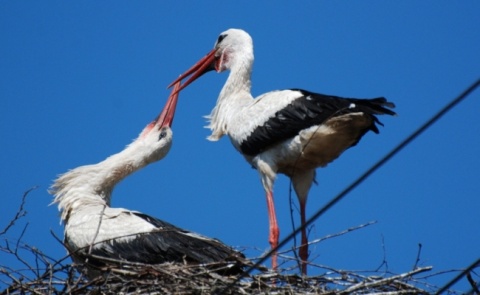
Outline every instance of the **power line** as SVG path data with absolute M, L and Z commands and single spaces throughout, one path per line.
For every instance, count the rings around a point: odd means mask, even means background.
M 304 225 L 299 227 L 296 229 L 279 243 L 277 247 L 272 249 L 256 262 L 256 264 L 250 267 L 245 271 L 245 275 L 250 273 L 257 268 L 267 259 L 292 239 L 304 228 L 309 226 L 322 215 L 342 199 L 383 165 L 414 140 L 427 129 L 439 120 L 439 119 L 463 100 L 480 85 L 480 79 L 475 82 L 463 92 L 438 112 L 409 136 L 405 139 L 392 150 L 369 169 L 365 172 L 356 180 L 352 183 L 309 218 Z M 231 284 L 232 286 L 244 277 L 244 275 L 238 278 Z
M 443 293 L 445 291 L 457 282 L 462 278 L 468 273 L 476 267 L 480 267 L 480 258 L 473 263 L 450 281 L 438 290 L 437 291 L 435 294 L 436 295 Z

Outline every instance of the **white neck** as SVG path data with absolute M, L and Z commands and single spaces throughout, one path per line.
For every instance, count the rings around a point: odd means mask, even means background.
M 59 210 L 62 211 L 61 216 L 61 220 L 66 220 L 71 210 L 76 210 L 86 206 L 110 206 L 111 195 L 115 185 L 127 176 L 162 157 L 158 156 L 140 136 L 122 151 L 109 157 L 100 163 L 78 167 L 60 176 L 53 184 L 50 192 L 55 195 L 54 203 L 58 203 Z
M 242 59 L 237 60 L 238 62 L 231 67 L 229 76 L 218 97 L 216 105 L 209 116 L 206 117 L 210 123 L 207 127 L 212 130 L 212 134 L 207 138 L 210 140 L 215 141 L 221 138 L 223 135 L 228 134 L 228 130 L 229 120 L 235 116 L 242 107 L 251 102 L 253 98 L 251 94 L 251 76 L 253 61 L 253 51 L 250 54 L 244 55 Z

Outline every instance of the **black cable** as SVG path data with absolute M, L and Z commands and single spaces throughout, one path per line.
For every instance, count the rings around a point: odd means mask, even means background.
M 243 275 L 239 277 L 230 285 L 229 285 L 225 291 L 227 291 L 238 282 L 246 275 L 250 273 L 255 269 L 256 269 L 275 252 L 281 248 L 303 229 L 309 226 L 317 219 L 326 212 L 366 179 L 379 168 L 394 156 L 406 146 L 437 121 L 450 110 L 464 99 L 480 85 L 480 78 L 452 101 L 443 108 L 430 119 L 404 140 L 391 151 L 369 169 L 356 180 L 330 201 L 309 218 L 304 225 L 299 227 L 280 242 L 276 248 L 272 249 L 268 252 L 252 266 L 247 269 Z
M 438 290 L 437 291 L 435 294 L 436 295 L 443 293 L 445 291 L 457 282 L 462 278 L 469 272 L 476 267 L 480 267 L 480 258 L 473 263 L 459 274 L 446 284 Z

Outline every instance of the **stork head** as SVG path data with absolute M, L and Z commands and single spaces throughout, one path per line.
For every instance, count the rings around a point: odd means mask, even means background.
M 161 113 L 150 123 L 144 128 L 135 142 L 146 154 L 144 159 L 148 162 L 153 162 L 162 159 L 169 152 L 172 142 L 173 134 L 171 129 L 178 99 L 178 89 L 181 83 L 176 83 Z
M 253 42 L 251 36 L 246 32 L 240 29 L 229 29 L 229 30 L 222 32 L 217 39 L 213 50 L 212 50 L 204 57 L 188 70 L 180 76 L 168 86 L 168 89 L 188 76 L 193 75 L 176 91 L 180 91 L 207 72 L 214 70 L 217 72 L 222 72 L 226 70 L 230 70 L 235 67 L 240 66 L 250 66 L 253 62 Z
M 81 166 L 71 170 L 57 178 L 51 188 L 49 192 L 55 196 L 54 203 L 58 203 L 59 208 L 62 212 L 62 220 L 67 220 L 71 210 L 76 210 L 88 204 L 103 205 L 109 205 L 111 194 L 115 185 L 127 176 L 149 164 L 160 160 L 167 155 L 172 143 L 172 133 L 171 128 L 178 98 L 178 89 L 181 84 L 177 83 L 172 91 L 161 113 L 149 124 L 145 127 L 137 139 L 120 152 L 109 157 L 103 161 L 96 164 Z

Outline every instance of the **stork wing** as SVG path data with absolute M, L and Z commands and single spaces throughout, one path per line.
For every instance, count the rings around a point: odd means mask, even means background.
M 166 262 L 184 262 L 198 264 L 205 264 L 219 262 L 233 263 L 247 261 L 241 253 L 234 250 L 217 239 L 208 238 L 192 232 L 184 230 L 164 221 L 155 218 L 138 212 L 129 211 L 124 213 L 140 218 L 153 225 L 156 228 L 150 232 L 139 233 L 129 236 L 124 236 L 107 240 L 94 245 L 90 251 L 87 247 L 76 252 L 77 257 L 81 257 L 87 255 L 88 251 L 95 257 L 103 257 L 116 260 L 142 263 L 149 264 L 158 264 Z M 90 257 L 89 263 L 99 266 L 104 265 L 106 261 L 91 259 Z M 241 266 L 236 265 L 234 273 L 241 271 Z
M 286 106 L 276 112 L 262 124 L 258 125 L 240 144 L 240 149 L 244 154 L 253 156 L 260 153 L 269 147 L 282 141 L 296 136 L 301 130 L 324 123 L 332 118 L 350 113 L 355 113 L 362 112 L 372 117 L 372 124 L 368 129 L 378 134 L 378 129 L 375 123 L 382 125 L 375 115 L 382 114 L 394 115 L 396 113 L 387 108 L 393 108 L 394 104 L 389 102 L 383 97 L 371 99 L 365 99 L 343 98 L 335 96 L 314 93 L 299 89 L 292 89 L 292 91 L 297 91 L 299 94 L 298 98 L 294 99 Z

